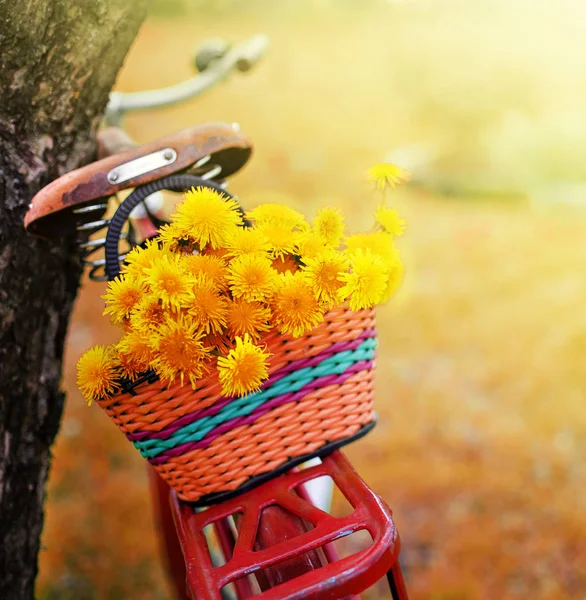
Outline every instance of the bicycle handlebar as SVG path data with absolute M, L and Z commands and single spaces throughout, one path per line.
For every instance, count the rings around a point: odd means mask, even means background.
M 268 38 L 264 35 L 256 35 L 233 47 L 223 56 L 212 62 L 204 71 L 189 79 L 169 87 L 155 90 L 127 93 L 111 92 L 104 119 L 106 125 L 120 125 L 123 115 L 129 111 L 157 108 L 176 104 L 199 95 L 223 79 L 234 70 L 247 71 L 255 65 L 263 55 L 268 45 Z

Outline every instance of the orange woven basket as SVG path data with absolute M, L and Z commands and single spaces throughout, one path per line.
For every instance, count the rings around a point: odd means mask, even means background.
M 341 307 L 326 314 L 323 322 L 303 337 L 296 338 L 271 331 L 261 341 L 272 355 L 269 360 L 269 378 L 258 392 L 237 398 L 222 397 L 216 369 L 210 369 L 211 375 L 199 381 L 195 391 L 190 384 L 166 386 L 159 381 L 142 383 L 130 392 L 118 394 L 97 402 L 183 500 L 210 505 L 314 456 L 321 455 L 366 433 L 374 425 L 373 398 L 376 336 L 374 309 L 355 311 Z

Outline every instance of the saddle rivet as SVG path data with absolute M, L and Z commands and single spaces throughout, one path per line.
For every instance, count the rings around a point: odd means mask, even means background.
M 173 159 L 174 157 L 174 155 L 172 151 L 170 150 L 166 150 L 163 156 L 165 160 L 169 161 Z
M 119 176 L 117 172 L 115 171 L 114 171 L 110 173 L 108 178 L 111 182 L 115 182 L 117 181 Z

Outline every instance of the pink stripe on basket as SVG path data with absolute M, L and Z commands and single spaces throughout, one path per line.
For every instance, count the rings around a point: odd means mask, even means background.
M 148 459 L 151 464 L 156 465 L 164 464 L 170 458 L 179 456 L 194 449 L 207 447 L 218 436 L 241 425 L 251 424 L 261 416 L 277 406 L 296 401 L 301 399 L 313 390 L 332 385 L 341 385 L 351 376 L 358 372 L 372 369 L 373 360 L 361 360 L 352 365 L 340 375 L 327 375 L 316 379 L 296 392 L 292 392 L 284 394 L 267 402 L 259 407 L 249 415 L 235 418 L 224 423 L 215 428 L 199 441 L 193 442 L 187 442 L 165 451 L 156 457 Z
M 317 355 L 293 361 L 274 372 L 269 379 L 260 389 L 266 389 L 291 372 L 305 368 L 318 365 L 322 361 L 339 352 L 357 349 L 364 340 L 375 336 L 376 330 L 372 328 L 367 328 L 354 340 L 334 343 L 328 348 Z M 167 439 L 181 428 L 204 417 L 213 416 L 219 412 L 235 398 L 223 398 L 207 408 L 203 408 L 187 414 L 177 419 L 159 431 L 139 431 L 125 434 L 130 441 L 141 441 L 147 439 Z

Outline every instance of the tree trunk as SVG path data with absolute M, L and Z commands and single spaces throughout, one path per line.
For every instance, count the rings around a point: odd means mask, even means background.
M 43 514 L 44 489 L 49 466 L 50 448 L 58 431 L 64 399 L 60 386 L 64 340 L 81 273 L 80 262 L 70 239 L 51 243 L 29 237 L 23 229 L 23 218 L 32 196 L 51 180 L 95 158 L 95 135 L 115 77 L 146 13 L 147 0 L 25 0 L 18 2 L 0 0 L 0 391 L 0 597 L 4 600 L 33 598 Z

